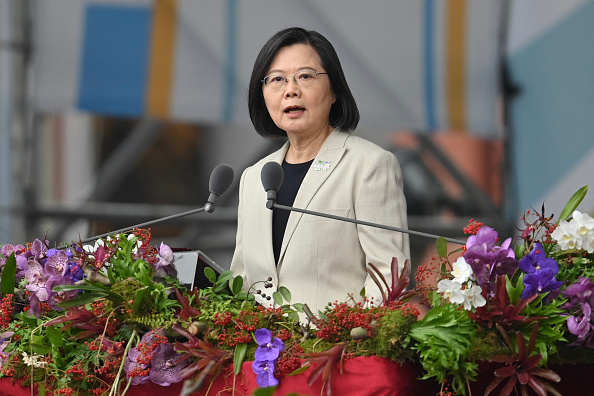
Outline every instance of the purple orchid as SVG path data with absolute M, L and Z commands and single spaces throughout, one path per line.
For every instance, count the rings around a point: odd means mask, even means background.
M 480 228 L 476 235 L 471 235 L 467 240 L 466 248 L 469 250 L 478 248 L 479 249 L 486 252 L 491 250 L 494 248 L 498 238 L 498 234 L 495 230 L 487 226 L 485 226 Z
M 469 237 L 466 246 L 467 252 L 463 255 L 466 262 L 471 265 L 479 286 L 487 285 L 490 292 L 493 293 L 495 288 L 495 281 L 497 277 L 507 275 L 511 276 L 517 268 L 518 264 L 514 251 L 510 247 L 512 239 L 508 238 L 499 246 L 495 245 L 498 239 L 498 233 L 494 229 L 484 226 L 476 234 Z
M 53 292 L 53 287 L 60 285 L 73 285 L 74 283 L 71 278 L 64 276 L 51 276 L 46 283 L 46 290 L 48 294 L 48 298 L 47 301 L 51 308 L 55 310 L 63 310 L 57 303 L 74 298 L 78 295 L 78 291 L 74 290 L 62 292 Z
M 543 247 L 540 242 L 536 242 L 534 247 L 530 253 L 522 258 L 519 262 L 519 266 L 521 270 L 528 274 L 538 272 L 543 269 L 547 268 L 551 268 L 557 273 L 559 269 L 557 262 L 552 258 L 547 258 Z
M 24 253 L 25 253 L 26 249 L 23 245 L 18 245 L 4 244 L 0 249 L 0 268 L 2 268 L 6 263 L 7 258 L 13 253 L 15 253 L 15 257 L 17 264 L 17 273 L 24 272 L 27 268 L 27 258 Z M 23 276 L 17 276 L 19 279 Z
M 591 322 L 591 307 L 588 303 L 583 303 L 581 309 L 581 315 L 569 317 L 567 321 L 568 328 L 570 332 L 578 337 L 578 339 L 584 339 L 589 332 L 594 327 Z
M 148 364 L 137 362 L 142 352 L 137 348 L 131 348 L 128 353 L 125 360 L 124 365 L 124 371 L 128 377 L 132 385 L 140 385 L 149 382 L 149 375 L 140 376 L 136 376 L 130 377 L 132 373 L 147 369 Z
M 259 361 L 274 361 L 279 358 L 280 352 L 284 350 L 284 343 L 277 337 L 273 338 L 273 334 L 270 330 L 265 328 L 262 328 L 255 331 L 255 340 L 259 346 L 256 350 L 255 355 L 255 359 Z
M 557 281 L 555 277 L 558 271 L 556 271 L 552 268 L 544 268 L 536 272 L 525 274 L 523 282 L 525 287 L 522 293 L 521 298 L 523 299 L 535 293 L 541 294 L 544 293 L 559 290 L 563 283 L 562 281 Z
M 579 276 L 577 282 L 567 287 L 563 293 L 564 297 L 565 297 L 569 300 L 560 307 L 566 309 L 571 309 L 576 307 L 582 303 L 587 303 L 591 306 L 594 306 L 594 283 L 592 283 L 590 278 Z
M 46 262 L 44 268 L 47 274 L 51 276 L 63 276 L 68 268 L 68 262 L 69 258 L 65 251 L 58 251 L 50 253 L 48 250 L 48 257 Z
M 571 346 L 583 345 L 589 348 L 594 348 L 594 322 L 592 316 L 592 307 L 594 304 L 594 283 L 592 283 L 590 278 L 579 276 L 577 282 L 567 287 L 563 294 L 568 300 L 560 308 L 573 311 L 573 316 L 568 317 L 567 324 L 569 331 L 573 334 L 578 338 L 570 344 Z
M 178 383 L 183 379 L 182 374 L 182 370 L 191 363 L 187 358 L 179 362 L 180 355 L 174 348 L 173 344 L 168 343 L 158 345 L 151 361 L 151 368 L 149 377 L 152 382 L 162 386 L 168 386 L 174 383 Z
M 8 353 L 4 352 L 4 350 L 10 343 L 10 338 L 15 333 L 13 332 L 6 332 L 0 335 L 0 368 L 1 370 L 4 363 L 4 362 L 9 360 L 10 356 Z
M 35 240 L 32 244 L 30 252 L 31 255 L 35 260 L 40 261 L 46 257 L 46 252 L 47 254 L 48 249 L 45 243 L 38 239 L 35 239 Z
M 177 275 L 175 267 L 172 265 L 174 261 L 174 255 L 172 249 L 167 245 L 162 242 L 159 248 L 159 260 L 154 266 L 158 276 L 171 276 L 175 277 Z
M 17 266 L 18 264 L 18 258 L 21 257 L 26 263 L 26 260 L 20 253 L 25 251 L 25 247 L 22 245 L 18 245 L 4 244 L 0 249 L 0 268 L 6 264 L 6 259 L 14 252 L 17 259 Z
M 278 380 L 274 375 L 275 367 L 275 363 L 281 353 L 284 349 L 284 343 L 278 338 L 273 336 L 272 332 L 268 329 L 262 328 L 255 331 L 255 339 L 258 345 L 259 345 L 255 352 L 255 360 L 252 365 L 252 369 L 257 376 L 257 383 L 259 387 L 268 387 L 278 385 Z
M 273 386 L 277 386 L 279 383 L 278 379 L 274 376 L 275 363 L 270 361 L 261 361 L 257 360 L 252 363 L 252 369 L 257 376 L 256 381 L 260 388 L 264 388 Z
M 552 292 L 555 297 L 564 282 L 557 281 L 556 276 L 559 271 L 558 263 L 553 258 L 547 258 L 543 247 L 541 243 L 537 242 L 531 252 L 519 261 L 519 268 L 527 274 L 524 277 L 524 289 L 520 298 L 525 298 L 535 293 L 541 294 L 548 292 Z M 551 300 L 549 297 L 547 300 Z
M 27 289 L 32 292 L 37 296 L 40 301 L 47 301 L 48 295 L 46 287 L 46 283 L 49 277 L 45 272 L 43 266 L 36 261 L 34 259 L 30 258 L 27 263 L 27 269 L 25 272 L 25 278 L 28 283 L 26 286 Z

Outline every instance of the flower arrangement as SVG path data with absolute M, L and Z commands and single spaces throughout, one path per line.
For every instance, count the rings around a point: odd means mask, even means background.
M 392 263 L 392 279 L 385 279 L 373 265 L 367 266 L 370 275 L 385 294 L 382 303 L 356 303 L 354 298 L 330 303 L 323 312 L 313 314 L 305 305 L 291 302 L 291 292 L 283 287 L 270 294 L 268 279 L 250 286 L 228 272 L 218 274 L 206 267 L 205 274 L 213 286 L 199 290 L 188 290 L 177 281 L 173 252 L 165 243 L 153 248 L 150 230 L 138 229 L 97 241 L 93 246 L 76 243 L 52 248 L 48 241 L 38 239 L 29 244 L 0 246 L 0 377 L 6 377 L 41 394 L 66 395 L 124 395 L 133 387 L 149 382 L 168 387 L 183 381 L 182 396 L 202 390 L 208 394 L 208 383 L 218 376 L 239 376 L 245 361 L 250 361 L 260 389 L 255 393 L 270 396 L 286 376 L 305 376 L 310 384 L 320 380 L 330 395 L 333 371 L 345 361 L 359 356 L 376 356 L 400 363 L 421 364 L 425 379 L 441 386 L 440 394 L 469 394 L 483 361 L 498 365 L 483 394 L 559 394 L 554 385 L 561 377 L 548 366 L 558 363 L 594 362 L 594 315 L 594 219 L 576 210 L 587 191 L 587 185 L 574 194 L 556 221 L 543 210 L 524 214 L 518 236 L 500 241 L 498 231 L 472 220 L 465 230 L 470 235 L 465 246 L 449 253 L 445 240 L 438 238 L 435 260 L 418 268 L 416 289 L 407 291 L 411 275 L 408 261 L 399 274 L 396 259 Z M 255 293 L 276 304 L 271 308 L 256 304 Z M 429 307 L 423 316 L 418 309 Z

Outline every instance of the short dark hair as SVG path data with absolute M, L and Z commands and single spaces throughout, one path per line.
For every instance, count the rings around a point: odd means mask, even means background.
M 281 48 L 297 44 L 306 44 L 314 48 L 320 57 L 322 66 L 328 74 L 331 89 L 335 96 L 336 100 L 331 107 L 329 118 L 330 125 L 336 129 L 351 132 L 357 127 L 360 117 L 357 105 L 348 85 L 337 54 L 331 43 L 322 35 L 318 32 L 297 27 L 291 27 L 278 32 L 269 39 L 260 51 L 255 61 L 248 90 L 248 103 L 250 118 L 257 132 L 264 137 L 276 137 L 287 136 L 285 131 L 276 126 L 266 107 L 262 90 L 262 80 L 267 72 L 274 57 Z

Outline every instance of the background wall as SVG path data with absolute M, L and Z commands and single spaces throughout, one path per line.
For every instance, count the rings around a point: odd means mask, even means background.
M 260 46 L 278 29 L 298 25 L 321 32 L 333 42 L 361 111 L 361 123 L 357 133 L 396 153 L 404 170 L 411 229 L 457 237 L 470 218 L 482 220 L 505 235 L 512 234 L 520 212 L 545 203 L 548 211 L 557 214 L 576 189 L 590 182 L 594 155 L 592 127 L 593 51 L 588 42 L 594 10 L 593 0 L 411 0 L 359 2 L 354 0 L 298 1 L 278 0 L 224 1 L 183 0 L 55 0 L 51 2 L 0 0 L 2 45 L 0 49 L 0 87 L 2 110 L 0 137 L 0 244 L 27 241 L 45 235 L 56 241 L 76 239 L 195 208 L 206 200 L 209 173 L 219 163 L 228 163 L 235 169 L 236 181 L 212 215 L 198 215 L 153 227 L 154 238 L 176 246 L 202 250 L 227 266 L 234 244 L 236 189 L 241 171 L 281 143 L 265 141 L 255 134 L 247 116 L 246 92 L 252 65 Z M 420 258 L 434 242 L 412 237 L 413 253 Z M 594 211 L 594 194 L 588 194 L 580 210 Z

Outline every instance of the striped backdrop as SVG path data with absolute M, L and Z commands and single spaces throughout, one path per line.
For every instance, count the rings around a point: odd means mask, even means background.
M 278 29 L 294 25 L 320 31 L 332 41 L 338 52 L 350 85 L 360 106 L 362 123 L 395 129 L 409 129 L 421 131 L 453 131 L 491 138 L 502 137 L 496 114 L 498 91 L 498 55 L 501 3 L 482 0 L 379 0 L 368 2 L 353 0 L 297 1 L 280 0 L 218 1 L 196 0 L 54 0 L 37 4 L 35 65 L 37 78 L 35 102 L 40 111 L 61 111 L 74 108 L 95 113 L 130 117 L 149 116 L 195 122 L 220 122 L 247 123 L 246 89 L 254 59 L 262 44 Z

